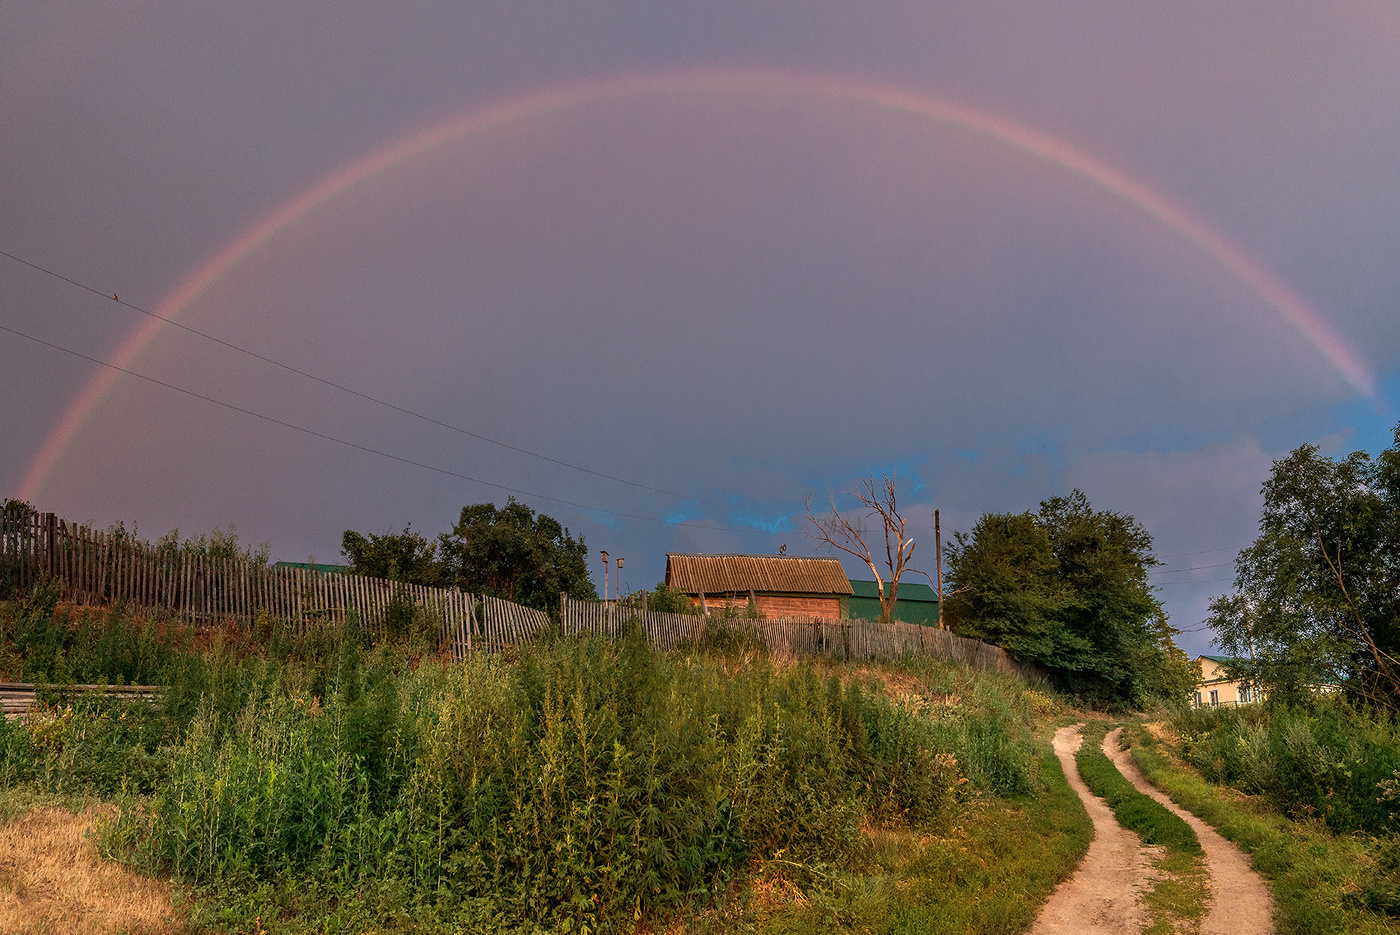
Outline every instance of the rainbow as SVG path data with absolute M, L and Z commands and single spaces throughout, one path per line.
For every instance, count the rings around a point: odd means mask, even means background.
M 1199 250 L 1255 293 L 1307 342 L 1354 391 L 1372 399 L 1377 395 L 1375 376 L 1319 314 L 1236 244 L 1165 194 L 1079 146 L 984 109 L 917 90 L 843 77 L 749 70 L 728 70 L 619 76 L 569 84 L 515 96 L 422 129 L 336 171 L 289 200 L 220 249 L 162 300 L 152 317 L 134 331 L 111 355 L 109 363 L 125 369 L 158 338 L 168 319 L 175 318 L 237 267 L 240 262 L 302 217 L 389 168 L 459 138 L 600 101 L 663 96 L 680 92 L 778 92 L 857 104 L 926 119 L 984 137 L 1063 168 L 1150 217 Z M 45 439 L 20 482 L 19 497 L 34 501 L 45 479 L 73 439 L 122 374 L 105 367 L 83 389 Z

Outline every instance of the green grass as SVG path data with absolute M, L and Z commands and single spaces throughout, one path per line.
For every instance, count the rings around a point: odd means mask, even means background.
M 1079 771 L 1089 789 L 1109 805 L 1120 825 L 1137 833 L 1146 844 L 1162 846 L 1172 853 L 1191 855 L 1203 854 L 1197 835 L 1186 822 L 1151 797 L 1139 791 L 1124 776 L 1102 751 L 1102 742 L 1109 726 L 1101 721 L 1085 727 L 1082 733 L 1083 740 L 1076 756 Z
M 937 835 L 906 828 L 885 827 L 867 828 L 867 846 L 860 866 L 835 873 L 778 861 L 770 862 L 749 889 L 727 905 L 691 920 L 686 931 L 707 935 L 743 932 L 758 935 L 814 935 L 832 932 L 877 932 L 886 935 L 1012 935 L 1029 927 L 1052 888 L 1071 874 L 1089 847 L 1093 827 L 1045 741 L 1039 743 L 1036 763 L 1044 785 L 1039 793 L 1010 799 L 981 795 L 968 803 L 956 825 Z
M 97 797 L 122 804 L 122 815 L 103 832 L 105 854 L 182 883 L 195 925 L 217 930 L 457 932 L 624 931 L 683 923 L 694 932 L 1014 932 L 1023 928 L 1088 847 L 1089 823 L 1038 730 L 1065 711 L 1043 686 L 915 656 L 877 667 L 815 662 L 780 666 L 759 654 L 655 653 L 638 641 L 564 641 L 448 666 L 405 644 L 369 645 L 347 634 L 161 633 L 115 615 L 64 614 L 30 601 L 11 606 L 0 627 L 25 639 L 8 644 L 10 664 L 99 679 L 110 667 L 129 665 L 131 642 L 167 687 L 158 705 L 119 705 L 94 700 L 0 727 L 0 813 L 14 814 L 42 796 Z
M 1198 816 L 1251 855 L 1253 868 L 1269 880 L 1278 905 L 1277 922 L 1280 935 L 1377 935 L 1400 932 L 1400 922 L 1365 907 L 1367 890 L 1374 885 L 1378 864 L 1374 843 L 1363 837 L 1333 835 L 1319 819 L 1290 820 L 1260 799 L 1213 786 L 1178 760 L 1142 728 L 1134 730 L 1133 756 L 1142 772 L 1177 803 Z
M 1181 931 L 1196 931 L 1206 913 L 1209 901 L 1209 882 L 1202 849 L 1195 833 L 1185 821 L 1149 796 L 1137 790 L 1101 749 L 1109 724 L 1095 721 L 1082 731 L 1082 742 L 1076 758 L 1080 772 L 1091 792 L 1105 800 L 1122 826 L 1137 833 L 1144 843 L 1162 847 L 1164 852 L 1153 861 L 1159 876 L 1144 899 L 1151 918 L 1145 935 L 1169 935 Z
M 1060 768 L 1057 759 L 1044 742 L 1040 757 L 1041 775 L 1046 779 L 1044 792 L 1013 800 L 991 801 L 955 835 L 928 843 L 909 867 L 906 889 L 899 891 L 885 933 L 903 933 L 999 935 L 1025 931 L 1054 887 L 1073 872 L 1092 840 L 1092 824 Z

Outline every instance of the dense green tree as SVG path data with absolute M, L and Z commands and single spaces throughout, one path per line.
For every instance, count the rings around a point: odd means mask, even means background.
M 662 582 L 658 582 L 653 590 L 632 593 L 623 598 L 623 604 L 641 610 L 645 599 L 645 608 L 653 612 L 699 614 L 699 609 L 685 593 Z
M 411 523 L 401 533 L 363 534 L 349 529 L 343 533 L 341 554 L 349 560 L 352 573 L 431 587 L 443 586 L 444 580 L 444 565 L 438 553 L 438 544 L 411 530 Z
M 1221 649 L 1242 659 L 1236 668 L 1274 695 L 1301 698 L 1319 684 L 1341 685 L 1354 695 L 1390 708 L 1400 707 L 1400 427 L 1396 426 L 1393 445 L 1375 458 L 1361 451 L 1336 460 L 1320 454 L 1316 446 L 1305 445 L 1276 461 L 1263 487 L 1264 503 L 1257 541 L 1237 557 L 1234 593 L 1212 601 L 1210 621 Z
M 596 590 L 587 570 L 587 550 L 583 537 L 574 538 L 558 521 L 511 499 L 499 510 L 493 503 L 465 506 L 452 530 L 438 539 L 446 582 L 471 592 L 489 594 L 552 613 L 557 611 L 561 591 L 578 598 L 596 599 Z
M 1037 514 L 985 514 L 969 534 L 957 533 L 946 550 L 951 587 L 944 616 L 954 631 L 1002 646 L 1017 657 L 1041 667 L 1059 687 L 1097 702 L 1143 706 L 1154 699 L 1183 698 L 1192 681 L 1189 663 L 1171 639 L 1172 632 L 1147 576 L 1156 563 L 1149 533 L 1131 515 L 1095 510 L 1081 490 L 1072 494 L 1043 501 Z
M 1059 618 L 1066 601 L 1065 589 L 1055 577 L 1056 561 L 1048 533 L 1032 513 L 983 515 L 969 534 L 957 531 L 947 549 L 950 588 L 945 594 L 944 618 L 957 633 L 999 645 L 1020 658 L 1039 662 L 1061 656 Z

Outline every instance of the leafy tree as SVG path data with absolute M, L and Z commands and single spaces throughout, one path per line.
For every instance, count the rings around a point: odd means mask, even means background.
M 465 506 L 456 525 L 439 539 L 439 549 L 444 568 L 445 582 L 471 592 L 489 594 L 552 613 L 557 612 L 561 590 L 579 598 L 596 599 L 596 590 L 587 570 L 587 550 L 583 537 L 574 538 L 558 521 L 511 499 L 499 510 L 493 503 Z
M 983 514 L 969 535 L 958 531 L 946 550 L 950 568 L 951 591 L 946 598 L 945 618 L 957 633 L 999 645 L 1018 657 L 1040 663 L 1063 655 L 1060 617 L 1067 602 L 1066 590 L 1056 577 L 1056 560 L 1048 533 L 1031 512 L 1019 514 Z
M 444 565 L 438 553 L 438 544 L 413 531 L 409 523 L 401 533 L 364 534 L 348 529 L 343 535 L 341 553 L 350 561 L 352 574 L 382 578 L 410 584 L 438 587 L 444 584 Z
M 1131 515 L 1096 510 L 1077 488 L 1071 495 L 1043 500 L 1038 513 L 984 514 L 969 535 L 957 532 L 946 550 L 953 590 L 948 596 L 947 616 L 954 631 L 1000 645 L 1017 657 L 1040 666 L 1058 686 L 1097 702 L 1142 706 L 1157 698 L 1183 698 L 1193 681 L 1188 660 L 1172 642 L 1172 630 L 1147 578 L 1155 562 L 1149 533 Z
M 1208 621 L 1216 630 L 1216 644 L 1242 661 L 1233 667 L 1276 696 L 1303 698 L 1318 684 L 1342 685 L 1354 695 L 1391 709 L 1400 708 L 1400 424 L 1396 425 L 1393 445 L 1375 458 L 1361 451 L 1337 460 L 1321 455 L 1315 445 L 1303 445 L 1275 463 L 1263 487 L 1264 503 L 1257 540 L 1236 558 L 1235 593 L 1213 600 Z
M 699 614 L 699 609 L 686 594 L 677 588 L 670 587 L 664 582 L 659 582 L 652 591 L 633 593 L 624 598 L 622 604 L 637 609 L 642 609 L 644 596 L 646 609 L 653 612 Z

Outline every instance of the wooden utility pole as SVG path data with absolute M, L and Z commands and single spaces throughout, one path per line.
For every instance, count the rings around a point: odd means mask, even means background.
M 940 513 L 936 508 L 934 512 L 935 528 L 935 540 L 938 600 L 938 626 L 940 630 L 944 628 L 943 619 L 943 586 L 941 540 Z

